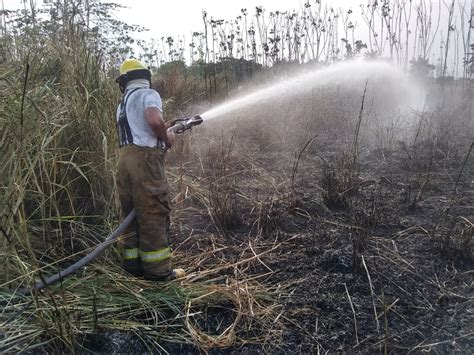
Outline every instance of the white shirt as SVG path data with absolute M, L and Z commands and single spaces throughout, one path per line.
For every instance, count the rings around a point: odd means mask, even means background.
M 137 79 L 129 82 L 125 91 L 124 95 L 126 102 L 126 112 L 127 118 L 133 138 L 133 144 L 135 145 L 149 147 L 165 147 L 164 142 L 157 138 L 145 118 L 145 110 L 148 108 L 158 108 L 162 113 L 162 101 L 160 96 L 157 91 L 150 89 L 148 81 L 144 79 Z M 116 115 L 117 123 L 119 118 L 121 108 L 119 103 Z

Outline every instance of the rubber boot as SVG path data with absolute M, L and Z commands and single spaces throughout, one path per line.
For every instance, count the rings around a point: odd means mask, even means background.
M 170 280 L 180 279 L 185 277 L 186 275 L 186 273 L 184 269 L 180 268 L 176 269 L 174 269 L 172 270 L 170 276 L 167 278 Z

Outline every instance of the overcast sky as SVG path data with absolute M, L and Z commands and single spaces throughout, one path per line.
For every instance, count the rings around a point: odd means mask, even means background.
M 165 36 L 189 35 L 193 31 L 201 31 L 203 27 L 201 14 L 202 10 L 206 10 L 208 14 L 216 19 L 232 19 L 240 15 L 241 8 L 247 8 L 250 14 L 254 14 L 256 6 L 263 6 L 267 11 L 276 10 L 283 11 L 291 9 L 301 9 L 306 0 L 235 0 L 231 1 L 221 0 L 169 0 L 165 1 L 153 0 L 109 0 L 104 2 L 114 2 L 127 7 L 117 12 L 117 18 L 128 23 L 141 25 L 151 31 L 145 37 L 152 38 L 158 38 Z M 361 2 L 365 2 L 368 0 L 327 0 L 323 3 L 336 7 L 358 7 Z M 22 7 L 23 0 L 2 0 L 6 9 L 12 9 Z M 34 0 L 40 6 L 44 0 Z
M 305 1 L 303 0 L 236 0 L 232 1 L 220 0 L 172 0 L 168 1 L 146 0 L 119 0 L 115 2 L 129 7 L 129 9 L 124 9 L 119 12 L 118 16 L 121 20 L 142 25 L 150 30 L 150 36 L 156 38 L 169 35 L 184 35 L 188 36 L 190 32 L 203 30 L 203 23 L 201 15 L 202 10 L 206 10 L 210 16 L 216 19 L 232 19 L 240 15 L 241 8 L 247 8 L 250 14 L 254 14 L 256 6 L 262 6 L 269 11 L 276 10 L 283 11 L 293 9 L 300 9 Z M 336 7 L 343 5 L 356 5 L 360 2 L 357 0 L 326 0 L 326 3 Z

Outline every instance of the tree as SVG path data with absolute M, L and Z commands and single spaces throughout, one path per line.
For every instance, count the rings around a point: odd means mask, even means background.
M 428 59 L 425 59 L 420 56 L 418 59 L 414 59 L 410 61 L 410 70 L 409 70 L 412 75 L 418 78 L 424 79 L 430 77 L 432 77 L 435 66 L 429 63 Z

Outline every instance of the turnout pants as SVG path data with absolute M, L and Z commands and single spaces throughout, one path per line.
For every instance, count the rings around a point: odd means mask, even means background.
M 156 280 L 164 279 L 171 274 L 170 258 L 171 254 L 168 237 L 169 231 L 169 221 L 170 205 L 168 193 L 168 189 L 163 162 L 165 153 L 160 149 L 131 145 L 121 149 L 120 154 L 117 177 L 117 183 L 123 218 L 128 215 L 133 208 L 136 210 L 137 217 L 127 229 L 124 240 L 123 263 L 124 269 L 136 276 L 143 276 L 147 279 Z

